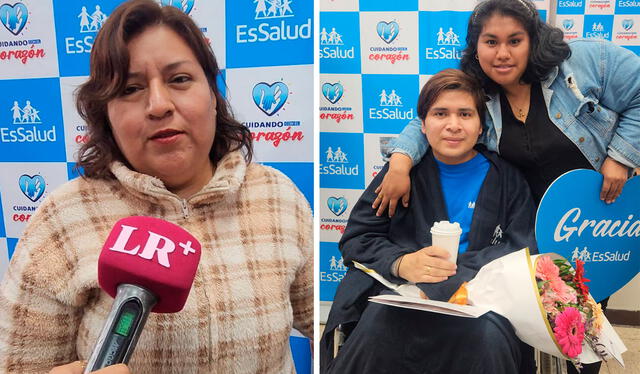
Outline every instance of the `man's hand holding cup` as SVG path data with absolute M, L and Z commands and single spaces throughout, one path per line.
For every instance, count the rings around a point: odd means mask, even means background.
M 456 264 L 448 260 L 450 256 L 449 252 L 442 248 L 434 246 L 427 246 L 415 252 L 402 256 L 398 269 L 398 275 L 402 278 L 413 283 L 437 283 L 445 280 L 456 273 Z

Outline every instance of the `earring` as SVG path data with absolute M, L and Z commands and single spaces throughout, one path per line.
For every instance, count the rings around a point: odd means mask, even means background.
M 476 53 L 475 55 L 475 59 L 478 60 L 479 60 L 478 54 Z

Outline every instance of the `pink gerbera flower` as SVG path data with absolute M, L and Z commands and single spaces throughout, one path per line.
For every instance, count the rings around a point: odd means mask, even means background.
M 582 352 L 582 342 L 584 339 L 584 324 L 580 313 L 575 307 L 567 307 L 562 313 L 558 314 L 555 320 L 554 334 L 564 354 L 571 358 L 575 358 Z
M 536 262 L 536 277 L 542 280 L 546 281 L 550 281 L 554 280 L 559 279 L 559 269 L 553 262 L 549 256 L 540 256 Z
M 577 303 L 577 292 L 572 288 L 565 283 L 559 278 L 550 280 L 550 285 L 552 289 L 555 293 L 559 300 L 563 303 Z

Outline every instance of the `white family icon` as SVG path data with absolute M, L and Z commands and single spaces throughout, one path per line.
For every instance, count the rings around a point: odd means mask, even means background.
M 600 22 L 596 24 L 595 21 L 592 26 L 592 31 L 596 32 L 600 32 L 604 31 L 604 27 L 603 26 Z
M 332 256 L 330 260 L 330 270 L 335 270 L 346 271 L 348 270 L 346 266 L 344 266 L 343 262 L 343 258 L 340 258 L 338 261 L 335 256 Z
M 77 17 L 80 18 L 80 33 L 97 32 L 108 18 L 106 14 L 102 11 L 100 6 L 96 4 L 94 13 L 89 14 L 86 7 L 83 6 L 80 13 Z
M 40 118 L 38 114 L 40 112 L 34 108 L 28 99 L 25 106 L 21 108 L 16 100 L 11 109 L 13 116 L 13 124 L 37 124 L 42 123 Z
M 326 160 L 327 162 L 342 163 L 348 163 L 347 154 L 341 150 L 341 147 L 338 147 L 336 151 L 332 151 L 332 147 L 328 147 L 326 154 L 327 155 Z
M 335 28 L 331 28 L 331 32 L 328 33 L 324 27 L 323 27 L 320 33 L 320 43 L 324 45 L 343 45 L 342 35 L 336 32 Z
M 578 259 L 583 262 L 587 262 L 591 260 L 591 255 L 589 251 L 588 251 L 586 247 L 584 247 L 582 251 L 580 251 L 577 246 L 572 253 L 572 255 L 571 262 L 575 262 Z
M 451 26 L 448 31 L 446 33 L 444 32 L 442 27 L 440 27 L 438 32 L 437 33 L 437 45 L 460 45 L 459 37 L 453 30 Z
M 255 19 L 261 19 L 276 18 L 289 17 L 293 16 L 293 12 L 290 6 L 292 2 L 291 0 L 255 0 L 252 2 L 256 4 L 255 13 Z
M 393 107 L 403 106 L 400 96 L 396 94 L 395 90 L 393 89 L 392 89 L 390 94 L 387 94 L 385 89 L 382 89 L 382 90 L 379 96 L 380 98 L 380 106 L 395 106 Z

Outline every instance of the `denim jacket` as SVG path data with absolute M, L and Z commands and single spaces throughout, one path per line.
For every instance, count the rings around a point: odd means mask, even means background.
M 630 51 L 603 40 L 588 39 L 569 42 L 571 57 L 553 70 L 547 79 L 541 82 L 542 89 L 550 119 L 580 150 L 597 171 L 607 156 L 631 168 L 640 167 L 640 58 Z M 404 153 L 412 158 L 415 165 L 426 152 L 428 145 L 426 138 L 421 132 L 421 120 L 415 117 L 389 147 L 391 153 L 396 152 Z M 502 129 L 502 121 L 499 95 L 490 96 L 486 104 L 488 110 L 485 121 L 485 130 L 479 141 L 485 144 L 491 150 L 499 152 L 499 145 Z

